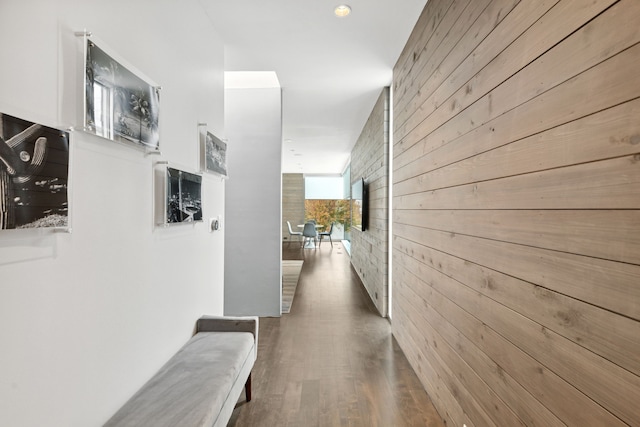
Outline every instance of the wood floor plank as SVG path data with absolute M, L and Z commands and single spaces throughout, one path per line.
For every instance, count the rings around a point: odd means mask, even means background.
M 350 259 L 340 243 L 334 242 L 334 246 L 326 245 L 313 251 L 283 246 L 284 257 L 305 259 L 291 312 L 279 318 L 260 318 L 258 359 L 252 373 L 253 393 L 251 402 L 245 403 L 243 396 L 233 413 L 229 427 L 278 426 L 359 427 L 386 426 L 406 427 L 413 426 L 444 427 L 442 420 L 391 333 L 391 327 L 387 319 L 380 317 L 350 264 Z

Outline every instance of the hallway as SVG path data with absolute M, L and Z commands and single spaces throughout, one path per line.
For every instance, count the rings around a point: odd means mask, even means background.
M 283 246 L 283 259 L 305 259 L 291 311 L 280 318 L 260 318 L 258 359 L 252 373 L 253 389 L 252 402 L 246 403 L 242 397 L 228 425 L 237 427 L 270 426 L 308 427 L 343 426 L 383 427 L 400 426 L 436 427 L 444 425 L 415 374 L 392 336 L 389 321 L 380 317 L 366 295 L 355 272 L 351 270 L 349 258 L 341 243 L 334 243 L 333 247 L 325 240 L 319 250 L 308 249 L 302 250 L 292 241 L 290 248 Z

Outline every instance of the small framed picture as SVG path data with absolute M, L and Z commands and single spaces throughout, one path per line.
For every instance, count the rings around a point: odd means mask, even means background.
M 180 223 L 186 223 L 199 222 L 203 221 L 202 200 L 201 194 L 202 180 L 202 176 L 171 167 L 166 167 L 166 174 L 165 217 L 165 225 Z
M 204 143 L 204 171 L 217 174 L 223 177 L 227 177 L 227 144 L 210 132 L 207 132 Z
M 69 200 L 68 195 L 69 173 L 69 133 L 23 119 L 0 113 L 0 230 L 34 228 L 69 228 Z

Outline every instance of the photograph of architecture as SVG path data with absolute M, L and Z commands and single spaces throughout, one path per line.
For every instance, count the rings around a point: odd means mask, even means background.
M 202 221 L 202 177 L 198 175 L 173 168 L 167 166 L 167 190 L 166 199 L 167 223 L 172 223 Z

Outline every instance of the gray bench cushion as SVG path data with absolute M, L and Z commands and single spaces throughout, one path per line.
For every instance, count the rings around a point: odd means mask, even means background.
M 227 402 L 231 390 L 242 371 L 250 370 L 255 358 L 255 343 L 253 334 L 245 332 L 199 332 L 171 359 L 107 422 L 104 426 L 151 426 L 155 427 L 170 426 L 213 426 L 224 406 L 234 406 L 236 402 Z M 231 399 L 238 398 L 236 393 Z

